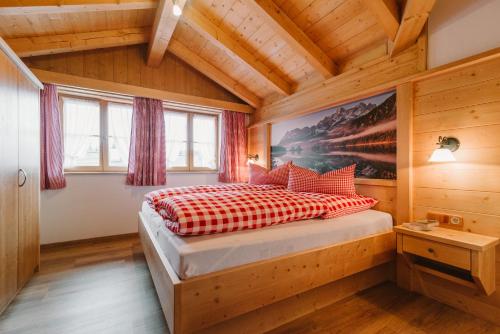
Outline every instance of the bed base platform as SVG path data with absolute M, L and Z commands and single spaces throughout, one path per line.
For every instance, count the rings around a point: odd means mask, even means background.
M 226 269 L 184 280 L 180 280 L 163 253 L 143 215 L 139 212 L 139 232 L 142 245 L 167 324 L 172 334 L 197 333 L 261 333 L 273 329 L 343 298 L 380 283 L 394 278 L 395 236 L 392 231 L 330 246 L 322 247 Z

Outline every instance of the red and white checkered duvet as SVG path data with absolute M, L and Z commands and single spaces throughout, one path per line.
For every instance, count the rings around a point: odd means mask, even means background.
M 285 190 L 263 190 L 258 191 L 245 190 L 202 192 L 183 192 L 162 198 L 155 202 L 156 210 L 166 221 L 167 227 L 176 234 L 183 235 L 196 235 L 227 232 L 249 229 L 254 229 L 272 225 L 319 217 L 330 218 L 365 210 L 376 204 L 376 200 L 360 196 L 351 197 L 322 194 L 293 192 Z
M 268 184 L 262 185 L 258 185 L 243 183 L 235 183 L 233 184 L 207 185 L 190 186 L 184 187 L 166 188 L 151 192 L 145 195 L 145 198 L 148 203 L 153 209 L 157 209 L 157 204 L 163 199 L 168 197 L 196 193 L 206 193 L 228 191 L 263 191 L 285 189 L 285 186 Z

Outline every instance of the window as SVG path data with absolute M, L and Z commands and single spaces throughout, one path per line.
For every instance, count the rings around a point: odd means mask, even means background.
M 130 142 L 132 105 L 104 101 L 100 100 L 68 97 L 62 97 L 62 110 L 64 141 L 64 168 L 68 171 L 123 171 L 127 169 Z
M 132 115 L 132 105 L 127 103 L 119 103 L 93 98 L 84 98 L 64 95 L 60 97 L 61 103 L 63 129 L 64 137 L 64 167 L 66 171 L 86 172 L 127 171 L 130 143 Z M 219 119 L 218 115 L 184 111 L 170 110 L 164 110 L 167 169 L 171 171 L 214 171 L 218 169 L 219 129 Z
M 164 115 L 165 121 L 167 169 L 175 171 L 209 171 L 217 170 L 218 163 L 218 137 L 219 121 L 217 115 L 174 111 L 166 111 Z

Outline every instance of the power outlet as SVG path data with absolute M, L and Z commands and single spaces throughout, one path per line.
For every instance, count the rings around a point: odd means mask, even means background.
M 461 216 L 451 215 L 443 213 L 432 212 L 428 212 L 427 215 L 427 219 L 433 219 L 438 221 L 440 227 L 448 228 L 452 229 L 461 230 L 463 229 L 463 219 Z
M 459 216 L 450 216 L 450 224 L 452 225 L 459 226 L 463 226 L 463 218 Z

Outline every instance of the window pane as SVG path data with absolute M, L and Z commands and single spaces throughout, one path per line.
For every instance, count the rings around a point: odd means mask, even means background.
M 131 132 L 132 107 L 133 106 L 125 104 L 109 103 L 108 106 L 108 160 L 109 166 L 116 167 L 128 167 L 128 162 Z
M 217 127 L 217 116 L 193 114 L 193 167 L 202 168 L 216 169 L 217 165 L 216 160 L 216 149 Z
M 64 168 L 71 168 L 81 166 L 100 166 L 100 106 L 98 102 L 94 101 L 63 98 L 63 116 L 64 138 Z
M 183 167 L 188 168 L 188 126 L 188 114 L 179 112 L 164 112 L 165 122 L 166 152 L 167 164 L 167 168 Z

